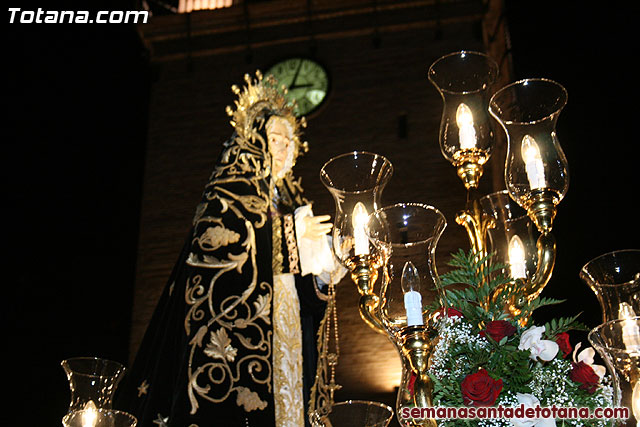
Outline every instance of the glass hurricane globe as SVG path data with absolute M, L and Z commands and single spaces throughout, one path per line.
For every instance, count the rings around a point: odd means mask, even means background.
M 380 259 L 382 274 L 380 295 L 383 302 L 381 316 L 386 329 L 393 335 L 397 335 L 407 326 L 423 325 L 428 323 L 432 314 L 424 309 L 437 300 L 442 301 L 442 290 L 439 283 L 435 257 L 438 242 L 447 224 L 445 217 L 439 210 L 432 206 L 416 203 L 400 203 L 377 210 L 369 218 L 367 233 Z M 407 307 L 407 297 L 408 293 L 416 293 L 420 300 L 418 318 L 411 322 Z
M 113 404 L 113 398 L 117 387 L 125 372 L 126 368 L 118 362 L 96 357 L 74 357 L 62 361 L 61 364 L 66 374 L 68 380 L 71 393 L 69 412 L 76 410 L 86 409 L 88 407 L 111 409 Z
M 333 197 L 335 204 L 335 212 L 334 225 L 332 232 L 333 251 L 340 262 L 347 267 L 351 269 L 352 260 L 359 255 L 368 255 L 370 251 L 370 246 L 365 233 L 367 219 L 370 214 L 380 207 L 382 193 L 393 173 L 393 167 L 390 161 L 381 155 L 360 151 L 354 151 L 334 157 L 324 164 L 320 172 L 320 180 Z
M 541 232 L 550 232 L 556 213 L 556 207 L 565 196 L 569 186 L 569 170 L 567 160 L 559 142 L 556 131 L 557 120 L 567 101 L 567 92 L 563 86 L 551 80 L 545 79 L 525 79 L 508 85 L 496 92 L 489 101 L 489 112 L 502 126 L 507 136 L 508 146 L 504 169 L 506 186 L 511 197 L 528 212 Z
M 592 290 L 598 299 L 602 312 L 602 319 L 604 323 L 620 318 L 640 315 L 640 250 L 629 249 L 610 252 L 599 256 L 586 263 L 580 271 L 580 277 Z
M 442 96 L 443 108 L 439 131 L 439 141 L 442 155 L 457 168 L 458 175 L 463 181 L 467 189 L 477 187 L 483 171 L 483 166 L 490 158 L 494 142 L 494 135 L 491 120 L 487 109 L 492 86 L 497 79 L 499 71 L 497 63 L 485 53 L 470 51 L 461 51 L 448 54 L 436 60 L 428 69 L 428 78 Z

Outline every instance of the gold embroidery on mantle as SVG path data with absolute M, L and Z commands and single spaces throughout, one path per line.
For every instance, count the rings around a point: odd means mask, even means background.
M 237 387 L 237 397 L 236 402 L 238 406 L 244 406 L 245 411 L 249 412 L 258 409 L 262 410 L 267 407 L 267 402 L 260 399 L 257 393 L 253 392 L 249 389 L 244 387 Z
M 244 251 L 238 254 L 228 253 L 226 260 L 203 255 L 201 259 L 194 253 L 190 253 L 187 263 L 195 267 L 203 267 L 214 272 L 208 283 L 203 283 L 204 278 L 203 274 L 195 274 L 186 282 L 185 299 L 189 307 L 185 321 L 185 331 L 190 337 L 193 323 L 200 323 L 207 319 L 206 323 L 201 324 L 189 342 L 190 347 L 187 391 L 191 407 L 190 414 L 198 413 L 199 398 L 216 403 L 226 400 L 233 391 L 239 392 L 241 374 L 247 375 L 257 384 L 264 384 L 271 393 L 271 331 L 264 330 L 261 325 L 270 323 L 269 317 L 272 288 L 267 282 L 258 284 L 254 226 L 243 215 L 241 211 L 230 200 L 225 202 L 227 207 L 239 218 L 244 220 L 246 239 L 240 244 Z M 217 308 L 213 306 L 215 286 L 218 279 L 223 275 L 234 270 L 241 273 L 247 263 L 251 270 L 251 281 L 241 294 L 232 295 L 222 300 Z M 233 346 L 230 334 L 236 339 L 237 344 L 249 350 L 245 356 L 238 359 L 238 348 Z M 241 332 L 248 328 L 258 332 L 259 339 L 253 341 Z M 203 362 L 195 362 L 203 359 L 202 355 L 211 360 Z M 253 393 L 244 382 L 242 387 Z M 262 404 L 252 406 L 260 410 Z M 205 343 L 209 331 L 208 342 Z M 204 217 L 199 221 L 205 221 Z
M 202 235 L 195 239 L 203 250 L 209 251 L 213 251 L 221 247 L 238 242 L 241 235 L 220 225 L 213 227 L 208 227 Z

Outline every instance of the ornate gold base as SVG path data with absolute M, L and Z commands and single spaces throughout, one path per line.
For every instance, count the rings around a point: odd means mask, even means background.
M 533 220 L 540 233 L 545 234 L 551 232 L 553 224 L 557 211 L 556 205 L 558 200 L 557 195 L 553 192 L 548 190 L 536 191 L 525 201 L 524 205 L 530 218 Z
M 475 148 L 471 149 L 461 149 L 453 155 L 453 163 L 456 168 L 458 176 L 463 182 L 467 190 L 474 189 L 478 187 L 480 179 L 483 173 L 483 166 L 489 158 L 488 153 L 480 149 Z
M 411 372 L 411 376 L 415 376 L 412 389 L 413 393 L 398 393 L 397 410 L 406 407 L 426 408 L 432 406 L 433 383 L 427 372 L 430 360 L 436 341 L 434 338 L 429 336 L 431 331 L 425 326 L 411 326 L 403 329 L 400 333 L 396 340 L 396 344 L 403 359 L 403 369 Z M 405 427 L 414 426 L 437 427 L 436 421 L 432 419 L 406 419 L 403 424 Z
M 458 166 L 456 170 L 458 176 L 463 182 L 467 190 L 478 187 L 480 179 L 483 173 L 483 168 L 480 164 L 472 162 L 467 161 Z

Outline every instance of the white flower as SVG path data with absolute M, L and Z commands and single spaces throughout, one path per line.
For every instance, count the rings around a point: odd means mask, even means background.
M 573 359 L 574 363 L 583 362 L 591 367 L 593 371 L 597 374 L 601 381 L 606 373 L 606 368 L 600 365 L 594 364 L 594 358 L 595 352 L 592 347 L 588 347 L 583 350 L 578 354 L 578 350 L 581 346 L 582 343 L 578 343 L 575 348 L 573 354 Z
M 514 418 L 510 420 L 513 426 L 518 427 L 555 427 L 556 425 L 555 419 L 551 418 Z M 536 397 L 531 394 L 527 394 L 517 393 L 516 396 L 520 405 L 524 405 L 524 408 L 535 408 L 540 405 L 540 401 Z
M 559 350 L 558 344 L 553 341 L 547 340 L 542 340 L 542 335 L 545 331 L 545 326 L 539 327 L 533 326 L 523 333 L 520 340 L 519 349 L 522 350 L 530 350 L 530 358 L 534 360 L 538 358 L 544 361 L 549 361 L 554 359 Z

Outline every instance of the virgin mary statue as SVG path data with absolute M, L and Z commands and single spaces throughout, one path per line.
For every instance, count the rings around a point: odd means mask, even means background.
M 327 234 L 331 227 L 328 216 L 313 216 L 310 203 L 303 197 L 300 182 L 293 177 L 292 168 L 298 155 L 307 148 L 299 136 L 304 120 L 297 119 L 272 78 L 263 78 L 258 71 L 256 80 L 245 75 L 246 87 L 232 87 L 238 97 L 235 110 L 227 106 L 234 132 L 226 142 L 197 207 L 189 235 L 156 308 L 135 359 L 118 394 L 118 406 L 138 417 L 138 427 L 170 426 L 175 427 L 304 427 L 311 393 L 316 376 L 318 329 L 327 308 L 326 284 L 335 284 L 346 274 L 330 252 Z

